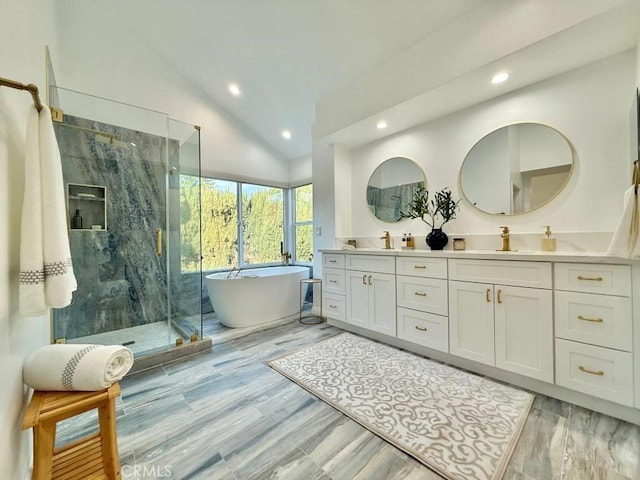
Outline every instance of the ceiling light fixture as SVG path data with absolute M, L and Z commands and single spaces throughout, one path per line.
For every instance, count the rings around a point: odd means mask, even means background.
M 283 138 L 287 139 L 287 140 L 291 139 L 292 135 L 290 131 L 288 130 L 284 130 L 282 133 Z
M 230 83 L 228 87 L 230 93 L 235 96 L 239 96 L 241 92 L 241 91 L 238 85 L 234 83 Z
M 387 124 L 385 121 L 379 121 L 376 126 L 377 126 L 378 129 L 383 129 L 387 128 L 388 125 Z
M 509 74 L 505 72 L 499 72 L 494 75 L 491 79 L 491 83 L 494 84 L 498 84 L 502 83 L 508 79 L 509 78 Z

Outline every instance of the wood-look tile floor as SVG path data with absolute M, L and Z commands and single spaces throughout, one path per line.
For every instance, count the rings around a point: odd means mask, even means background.
M 227 329 L 209 321 L 206 331 L 213 337 L 214 350 L 126 377 L 121 383 L 122 395 L 117 404 L 117 424 L 123 479 L 169 478 L 214 480 L 219 479 L 388 480 L 441 479 L 438 475 L 274 371 L 265 364 L 266 360 L 339 333 L 340 329 L 326 325 L 302 325 L 295 321 L 274 327 L 246 332 Z M 640 479 L 640 427 L 547 397 L 537 396 L 504 478 L 512 480 L 600 479 L 607 480 Z M 59 424 L 57 441 L 63 444 L 94 429 L 95 416 L 86 414 Z

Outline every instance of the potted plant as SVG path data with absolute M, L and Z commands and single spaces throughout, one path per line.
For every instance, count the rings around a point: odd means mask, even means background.
M 455 219 L 459 206 L 460 200 L 455 201 L 452 197 L 451 191 L 446 187 L 436 193 L 430 199 L 430 192 L 422 186 L 419 186 L 414 193 L 411 201 L 407 203 L 407 211 L 401 211 L 399 215 L 403 218 L 418 218 L 431 227 L 431 231 L 426 238 L 426 242 L 432 250 L 442 250 L 448 242 L 448 236 L 442 231 L 442 227 L 451 220 Z

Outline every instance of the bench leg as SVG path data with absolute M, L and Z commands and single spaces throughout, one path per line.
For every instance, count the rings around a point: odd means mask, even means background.
M 53 453 L 55 444 L 56 422 L 44 422 L 33 426 L 34 450 L 34 463 L 33 467 L 32 480 L 50 480 L 52 476 Z
M 117 446 L 116 418 L 115 417 L 115 399 L 111 398 L 107 403 L 99 407 L 99 420 L 101 436 L 104 468 L 106 474 L 109 479 L 117 480 L 121 480 L 121 471 Z

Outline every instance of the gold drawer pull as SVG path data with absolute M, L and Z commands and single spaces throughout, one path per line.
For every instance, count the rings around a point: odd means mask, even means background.
M 332 304 L 330 304 L 329 307 L 335 309 L 337 308 L 337 306 Z
M 424 265 L 414 265 L 414 268 L 417 269 L 425 269 L 428 268 Z
M 486 301 L 487 303 L 491 303 L 490 293 L 490 289 L 487 289 L 486 292 Z
M 421 327 L 416 325 L 415 328 L 416 329 L 422 331 L 427 331 L 427 328 L 425 327 Z
M 497 293 L 497 300 L 500 305 L 502 302 L 502 290 L 499 289 Z
M 581 315 L 578 315 L 577 319 L 590 322 L 603 323 L 603 319 L 601 318 L 591 318 L 585 317 Z
M 578 280 L 592 281 L 601 281 L 604 279 L 601 277 L 590 277 L 580 275 L 576 278 L 578 278 Z
M 337 260 L 329 260 L 329 263 L 337 263 Z
M 418 291 L 414 292 L 414 295 L 419 296 L 426 297 L 427 295 L 426 293 L 422 292 L 416 292 Z
M 335 280 L 329 280 L 330 283 L 337 283 L 337 281 Z
M 588 369 L 587 370 L 584 366 L 580 365 L 578 369 L 586 373 L 599 376 L 603 376 L 605 372 L 601 371 L 592 371 Z

